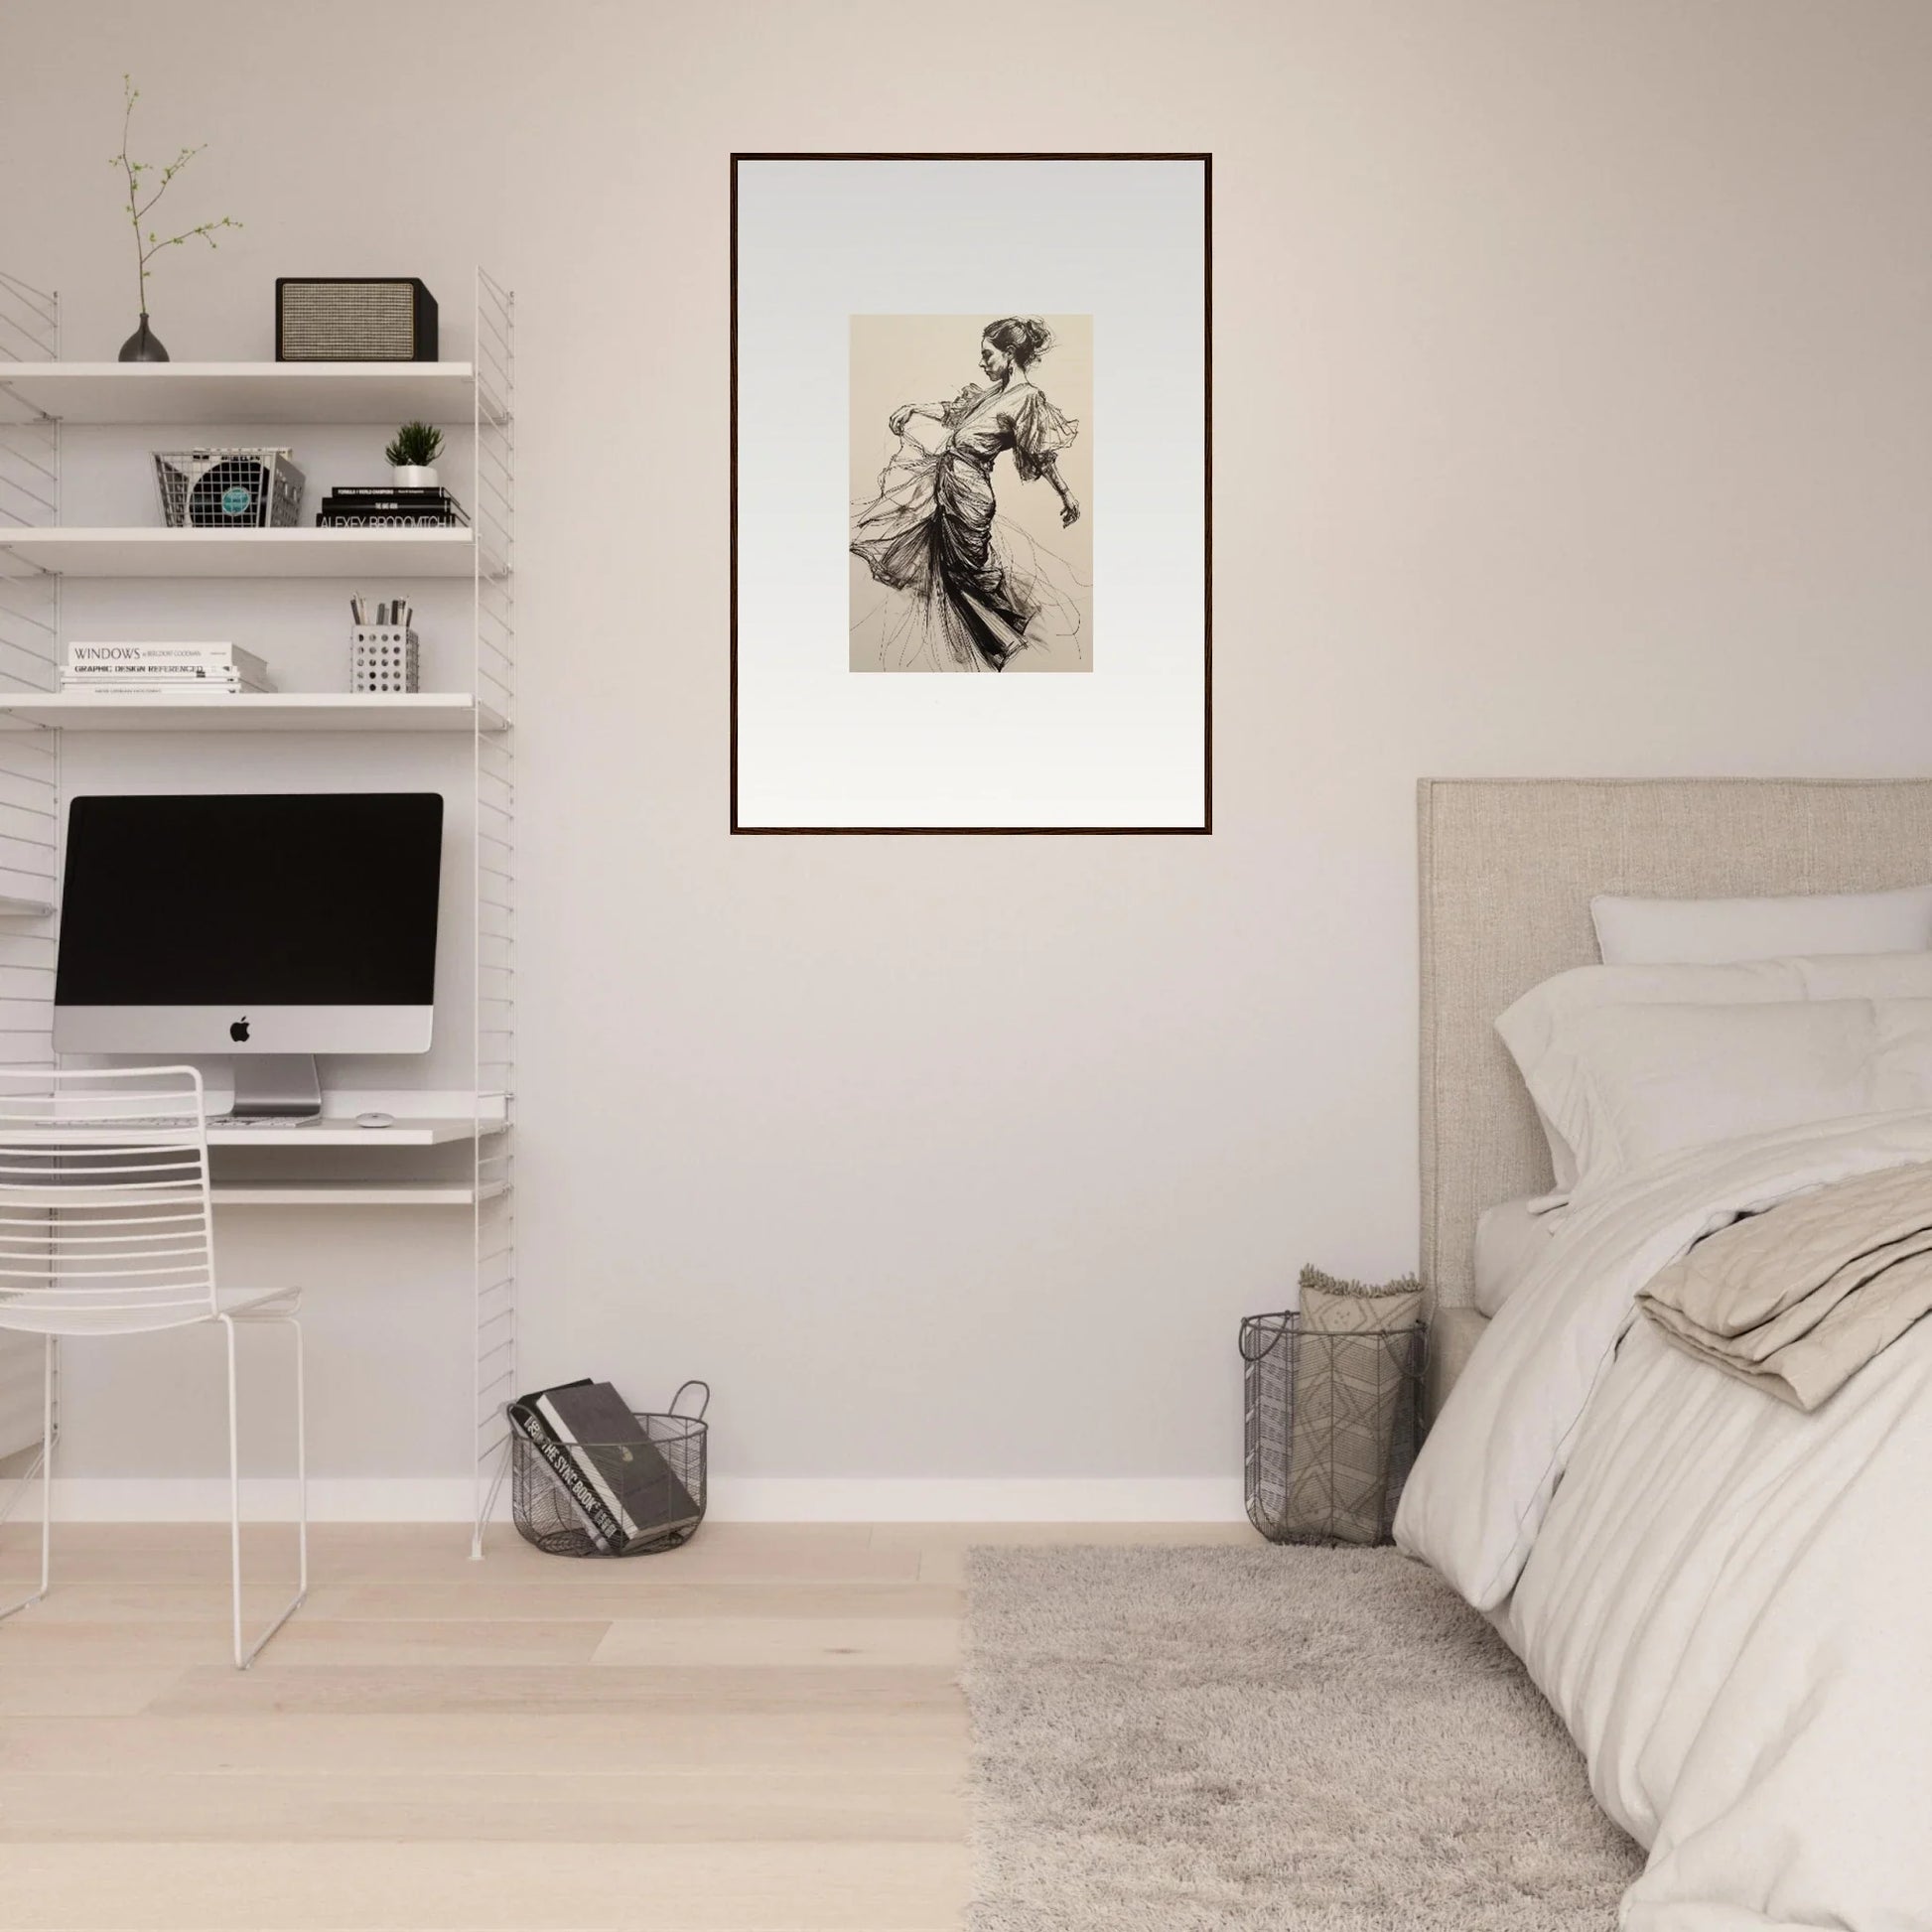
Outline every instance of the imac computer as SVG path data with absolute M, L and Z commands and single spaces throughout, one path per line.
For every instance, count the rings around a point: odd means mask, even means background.
M 69 807 L 63 875 L 53 1033 L 58 1053 L 228 1056 L 234 1069 L 236 1119 L 314 1117 L 322 1108 L 315 1054 L 422 1054 L 431 1044 L 444 800 L 434 792 L 76 796 Z

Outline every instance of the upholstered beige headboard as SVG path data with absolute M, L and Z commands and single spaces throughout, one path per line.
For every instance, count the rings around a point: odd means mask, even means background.
M 1422 1268 L 1436 1307 L 1463 1307 L 1472 1300 L 1472 1238 L 1477 1214 L 1493 1203 L 1542 1191 L 1552 1181 L 1547 1150 L 1529 1098 L 1491 1023 L 1521 993 L 1558 971 L 1597 959 L 1587 900 L 1596 893 L 1694 897 L 1879 890 L 1932 882 L 1932 780 L 1431 780 L 1420 788 Z

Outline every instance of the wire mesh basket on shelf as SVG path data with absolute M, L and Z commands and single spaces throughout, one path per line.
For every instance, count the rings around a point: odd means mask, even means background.
M 1374 1544 L 1390 1542 L 1397 1503 L 1420 1445 L 1425 1329 L 1421 1324 L 1390 1330 L 1311 1332 L 1297 1311 L 1245 1317 L 1239 1341 L 1245 1365 L 1245 1487 L 1247 1514 L 1257 1530 L 1274 1542 Z
M 511 1415 L 510 1461 L 512 1517 L 522 1538 L 551 1555 L 570 1557 L 625 1557 L 671 1550 L 688 1541 L 704 1518 L 707 1493 L 708 1384 L 693 1379 L 680 1387 L 666 1412 L 632 1412 L 643 1442 L 572 1445 L 563 1460 L 547 1459 L 545 1449 L 522 1433 Z M 692 1388 L 703 1392 L 696 1415 L 680 1415 L 677 1407 Z M 621 1527 L 609 1534 L 614 1510 Z
M 244 528 L 297 526 L 306 479 L 286 448 L 208 448 L 191 451 L 156 451 L 153 458 L 164 526 L 171 528 Z

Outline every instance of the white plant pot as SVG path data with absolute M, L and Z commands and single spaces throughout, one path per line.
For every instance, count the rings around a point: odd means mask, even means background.
M 436 487 L 440 479 L 436 467 L 416 466 L 392 466 L 392 477 L 394 484 L 399 487 Z

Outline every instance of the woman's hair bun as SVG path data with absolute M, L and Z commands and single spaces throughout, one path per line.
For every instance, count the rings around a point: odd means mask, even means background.
M 983 334 L 1024 368 L 1051 346 L 1054 338 L 1041 318 L 1013 316 L 991 323 Z

